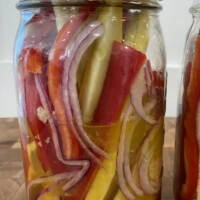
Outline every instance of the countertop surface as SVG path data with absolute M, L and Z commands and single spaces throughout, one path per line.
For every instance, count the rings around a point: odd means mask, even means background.
M 1 119 L 0 117 L 0 200 L 26 200 L 24 181 L 23 170 L 19 138 L 19 130 L 18 123 L 16 118 L 11 118 Z M 165 134 L 164 157 L 164 172 L 163 177 L 162 196 L 162 200 L 173 200 L 173 174 L 174 152 L 174 148 L 175 128 L 176 118 L 167 118 L 165 121 Z

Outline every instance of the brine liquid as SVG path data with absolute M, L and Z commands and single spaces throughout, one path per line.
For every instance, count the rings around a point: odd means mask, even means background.
M 99 166 L 91 161 L 91 167 L 82 180 L 67 192 L 63 192 L 62 187 L 66 184 L 68 180 L 63 180 L 57 183 L 49 178 L 49 180 L 42 183 L 37 183 L 33 185 L 29 192 L 30 194 L 30 199 L 35 199 L 40 192 L 46 188 L 56 185 L 54 189 L 46 194 L 42 199 L 54 199 L 54 196 L 58 196 L 62 199 L 84 199 L 88 200 L 93 199 L 124 200 L 126 199 L 119 187 L 116 169 L 116 159 L 122 123 L 120 122 L 114 124 L 105 126 L 94 126 L 84 125 L 83 127 L 92 141 L 107 152 L 110 156 L 111 160 L 102 159 L 105 169 Z M 151 126 L 139 118 L 133 121 L 129 120 L 127 126 L 126 133 L 127 143 L 128 141 L 132 144 L 125 144 L 131 147 L 129 156 L 130 160 L 130 167 L 134 181 L 140 188 L 140 173 L 141 157 L 144 156 L 148 157 L 153 152 L 150 163 L 148 167 L 148 175 L 152 184 L 160 184 L 162 169 L 163 126 L 163 117 L 153 130 Z M 43 148 L 38 136 L 38 138 L 33 136 L 29 128 L 28 129 L 28 142 L 26 151 L 23 147 L 23 153 L 26 181 L 27 185 L 31 181 L 38 178 L 51 177 L 53 173 L 49 170 L 44 171 L 38 149 Z M 136 199 L 147 200 L 160 199 L 160 189 L 156 195 L 142 195 L 141 197 L 137 196 Z M 61 173 L 76 170 L 73 167 L 65 166 L 67 167 Z M 89 159 L 83 152 L 82 159 Z M 47 143 L 53 142 L 47 139 Z

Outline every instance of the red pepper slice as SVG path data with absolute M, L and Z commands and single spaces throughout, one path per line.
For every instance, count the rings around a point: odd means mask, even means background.
M 184 119 L 186 115 L 188 107 L 186 99 L 187 95 L 188 86 L 190 81 L 190 76 L 192 64 L 190 61 L 187 65 L 185 73 L 184 82 L 184 90 L 182 102 L 182 113 L 179 119 L 178 124 L 179 124 L 177 128 L 176 146 L 175 165 L 175 176 L 174 191 L 175 199 L 177 200 L 181 199 L 180 192 L 185 180 L 185 172 L 184 153 L 184 138 L 186 134 L 186 131 L 184 125 Z
M 161 72 L 156 71 L 152 71 L 153 77 L 153 86 L 160 87 L 164 87 L 165 83 L 164 82 L 163 73 Z
M 35 82 L 34 76 L 33 74 L 29 74 L 25 82 L 25 94 L 26 102 L 27 120 L 31 131 L 37 146 L 39 158 L 45 170 L 51 169 L 51 170 L 53 174 L 60 173 L 66 170 L 66 166 L 61 163 L 57 158 L 53 142 L 53 139 L 51 129 L 47 122 L 45 123 L 39 120 L 37 113 L 37 109 L 42 106 L 40 99 L 40 97 L 36 87 Z
M 49 92 L 55 111 L 61 138 L 62 144 L 61 142 L 61 147 L 63 154 L 66 159 L 75 159 L 79 157 L 80 151 L 80 147 L 78 143 L 72 133 L 68 125 L 66 117 L 65 110 L 62 98 L 61 81 L 62 83 L 62 73 L 64 61 L 64 56 L 66 48 L 68 44 L 72 38 L 79 28 L 89 16 L 89 12 L 88 8 L 83 8 L 67 22 L 59 32 L 57 36 L 54 44 L 52 48 L 53 53 L 50 57 L 48 67 L 48 84 Z
M 22 50 L 23 55 L 21 54 L 22 59 L 19 67 L 23 68 L 22 73 L 25 72 L 25 74 L 21 74 L 24 78 L 24 87 L 26 111 L 26 115 L 30 130 L 33 136 L 37 146 L 37 153 L 40 161 L 45 171 L 51 168 L 52 173 L 58 173 L 63 172 L 67 167 L 61 163 L 57 158 L 55 150 L 52 139 L 52 133 L 50 127 L 47 122 L 46 124 L 39 120 L 37 113 L 37 109 L 42 106 L 39 94 L 36 87 L 33 73 L 29 73 L 29 64 L 31 64 L 31 71 L 36 71 L 34 72 L 40 71 L 41 73 L 43 84 L 47 92 L 47 85 L 46 68 L 43 64 L 42 59 L 42 53 L 38 50 L 31 48 L 27 48 Z M 32 59 L 38 57 L 41 59 Z M 43 70 L 42 68 L 43 65 Z
M 40 73 L 40 74 L 42 73 L 41 68 L 41 67 L 43 64 L 43 56 L 42 52 L 38 49 L 30 47 L 27 48 L 22 50 L 26 53 L 25 54 L 24 57 L 29 59 L 26 60 L 26 64 L 25 66 L 27 71 L 33 73 Z
M 135 49 L 124 44 L 116 41 L 114 41 L 113 44 L 112 51 L 110 59 L 109 66 L 104 85 L 96 110 L 94 114 L 93 121 L 96 124 L 101 124 L 106 125 L 115 122 L 119 117 L 126 98 L 130 90 L 131 85 L 139 70 L 144 64 L 146 60 L 146 56 L 142 53 L 136 50 Z
M 190 80 L 187 91 L 186 100 L 188 105 L 188 109 L 186 114 L 185 115 L 184 123 L 185 129 L 185 140 L 184 138 L 185 146 L 185 159 L 186 180 L 185 184 L 182 189 L 181 194 L 181 198 L 184 200 L 192 200 L 196 191 L 198 182 L 198 158 L 199 154 L 198 151 L 198 147 L 196 135 L 196 114 L 198 104 L 200 97 L 200 80 L 199 76 L 200 72 L 200 36 L 198 36 L 196 42 L 195 51 L 192 63 L 191 73 L 190 76 Z
M 165 94 L 165 82 L 164 75 L 162 71 L 152 71 L 153 79 L 152 86 L 155 87 L 156 93 L 156 105 L 154 109 L 154 115 L 155 119 L 159 119 L 161 115 L 164 115 L 165 109 L 164 92 Z

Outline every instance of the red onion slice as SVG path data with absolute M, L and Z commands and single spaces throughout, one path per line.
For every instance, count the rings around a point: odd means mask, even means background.
M 149 83 L 149 80 L 147 75 L 148 71 L 147 73 L 147 69 L 148 68 L 144 67 L 144 74 L 145 80 L 145 84 L 147 95 L 148 102 L 150 99 L 149 86 L 148 87 Z
M 75 126 L 84 140 L 94 152 L 108 159 L 109 159 L 109 155 L 106 153 L 92 142 L 84 130 L 82 126 L 83 123 L 81 113 L 76 86 L 77 79 L 76 76 L 77 69 L 82 56 L 87 49 L 93 42 L 94 40 L 102 35 L 104 31 L 103 25 L 101 25 L 99 21 L 94 21 L 89 24 L 81 31 L 67 51 L 67 56 L 64 64 L 62 80 L 62 86 L 63 100 L 65 107 L 67 118 L 74 135 L 82 147 L 89 156 L 97 163 L 103 166 L 100 160 L 95 155 L 91 154 L 89 150 L 85 144 L 84 144 L 76 130 Z M 74 124 L 73 120 L 73 115 L 76 123 Z M 73 110 L 73 114 L 72 113 Z
M 48 177 L 38 178 L 33 180 L 28 183 L 27 190 L 28 195 L 29 195 L 29 191 L 31 187 L 35 184 L 38 184 L 43 183 L 49 181 L 53 181 L 52 180 L 56 182 L 62 180 L 66 180 L 70 178 L 72 179 L 64 185 L 63 190 L 66 191 L 72 187 L 80 181 L 84 176 L 88 170 L 90 166 L 90 162 L 87 160 L 64 160 L 62 156 L 61 149 L 59 143 L 57 130 L 55 125 L 50 106 L 49 102 L 48 97 L 44 88 L 41 81 L 39 73 L 34 75 L 36 85 L 41 101 L 43 107 L 46 111 L 48 115 L 48 121 L 52 131 L 53 142 L 58 160 L 59 160 L 64 164 L 72 166 L 81 166 L 82 168 L 83 169 L 72 172 L 63 173 Z
M 150 152 L 146 152 L 142 159 L 140 164 L 139 167 L 139 175 L 140 183 L 142 188 L 145 192 L 147 194 L 151 195 L 155 194 L 159 191 L 160 187 L 158 188 L 154 188 L 150 182 L 148 175 L 149 176 L 148 172 L 149 174 L 149 167 L 151 159 L 153 155 L 152 151 L 150 154 Z
M 153 78 L 152 80 L 153 76 L 152 78 L 152 72 L 150 62 L 148 59 L 144 68 L 145 84 L 147 92 L 147 97 L 148 101 L 150 101 L 152 97 L 152 84 Z
M 129 133 L 126 139 L 125 144 L 124 161 L 124 171 L 126 179 L 130 186 L 135 192 L 138 196 L 142 196 L 143 194 L 143 192 L 140 188 L 138 191 L 138 187 L 135 187 L 135 185 L 134 181 L 132 177 L 132 174 L 130 166 L 130 161 L 129 156 L 131 148 L 131 142 L 133 138 L 134 134 L 136 134 L 135 131 L 131 131 L 133 132 Z M 145 112 L 148 113 L 152 110 L 156 102 L 157 101 L 151 101 L 153 102 L 148 102 L 145 106 Z M 144 141 L 148 136 L 149 133 L 147 133 L 143 141 L 136 151 L 137 152 L 138 152 Z M 135 121 L 136 119 L 140 120 L 137 116 L 133 116 L 135 117 Z M 121 126 L 125 125 L 126 127 L 127 122 L 124 122 L 125 123 Z M 134 123 L 138 123 L 137 121 Z M 127 108 L 130 109 L 130 108 L 131 107 Z M 128 111 L 131 112 L 131 111 L 132 110 Z M 130 118 L 129 119 L 130 121 Z M 132 118 L 131 119 L 132 121 Z
M 138 115 L 135 115 L 130 117 L 129 116 L 129 120 L 134 121 L 137 119 L 138 119 Z
M 58 186 L 62 184 L 66 181 L 64 180 L 65 181 L 62 180 L 57 183 L 51 186 L 46 188 L 40 192 L 39 193 L 36 198 L 36 200 L 40 200 L 43 199 L 43 198 L 45 195 L 58 187 L 60 187 Z M 54 197 L 54 200 L 56 199 L 59 200 L 61 199 L 58 197 Z
M 155 124 L 156 122 L 157 121 L 150 118 L 149 117 L 145 112 L 142 103 L 143 97 L 146 92 L 145 83 L 145 77 L 144 70 L 144 66 L 143 66 L 138 73 L 137 76 L 134 81 L 131 87 L 130 98 L 131 96 L 131 103 L 134 109 L 140 118 L 141 118 L 146 122 L 150 124 Z
M 147 149 L 147 151 L 143 157 L 142 156 L 138 166 L 139 177 L 141 186 L 144 192 L 149 195 L 153 195 L 159 192 L 161 184 L 161 180 L 159 180 L 159 184 L 158 182 L 157 187 L 153 186 L 151 182 L 150 183 L 149 174 L 149 168 L 150 164 L 153 154 L 152 150 L 150 153 Z
M 138 166 L 138 172 L 139 176 L 140 184 L 143 190 L 146 194 L 152 195 L 158 193 L 160 189 L 161 185 L 161 179 L 155 181 L 155 184 L 152 184 L 152 181 L 150 181 L 149 174 L 149 169 L 150 163 L 153 158 L 153 148 L 152 150 L 153 144 L 149 149 L 149 137 L 156 136 L 151 134 L 155 134 L 157 132 L 157 128 L 159 128 L 159 124 L 156 125 L 152 126 L 146 135 L 143 141 L 142 142 L 142 148 Z
M 134 200 L 135 198 L 135 196 L 131 193 L 126 184 L 126 182 L 124 172 L 124 156 L 125 145 L 126 125 L 130 114 L 132 110 L 132 105 L 129 105 L 125 113 L 122 121 L 122 125 L 120 138 L 118 147 L 117 160 L 116 162 L 117 166 L 117 172 L 119 185 L 121 189 L 121 190 L 126 197 L 127 198 L 131 200 Z M 136 185 L 133 181 L 132 179 L 129 184 L 135 193 L 141 196 L 142 194 L 142 192 Z M 131 176 L 132 178 L 132 175 Z
M 127 137 L 125 141 L 124 156 L 124 170 L 125 176 L 127 180 L 128 183 L 132 189 L 138 196 L 142 196 L 143 195 L 143 191 L 139 188 L 138 188 L 133 179 L 132 176 L 130 165 L 130 161 L 129 156 L 131 147 L 131 143 L 133 134 L 131 132 Z M 122 126 L 125 126 L 124 130 L 126 131 L 126 127 L 127 127 L 128 118 L 124 118 L 127 119 L 127 120 L 124 120 Z M 130 112 L 131 114 L 132 109 L 132 105 L 130 104 L 128 107 L 128 113 L 127 113 L 129 117 Z

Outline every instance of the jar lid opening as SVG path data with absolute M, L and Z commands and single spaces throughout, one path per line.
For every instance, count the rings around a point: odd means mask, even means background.
M 103 6 L 107 5 L 110 6 L 114 5 L 115 6 L 119 6 L 123 5 L 130 6 L 138 6 L 154 8 L 160 9 L 163 7 L 158 3 L 163 0 L 19 0 L 19 2 L 17 3 L 17 7 L 18 9 L 29 8 L 38 7 L 61 6 L 65 6 L 63 5 L 70 6 L 86 6 L 90 5 Z

